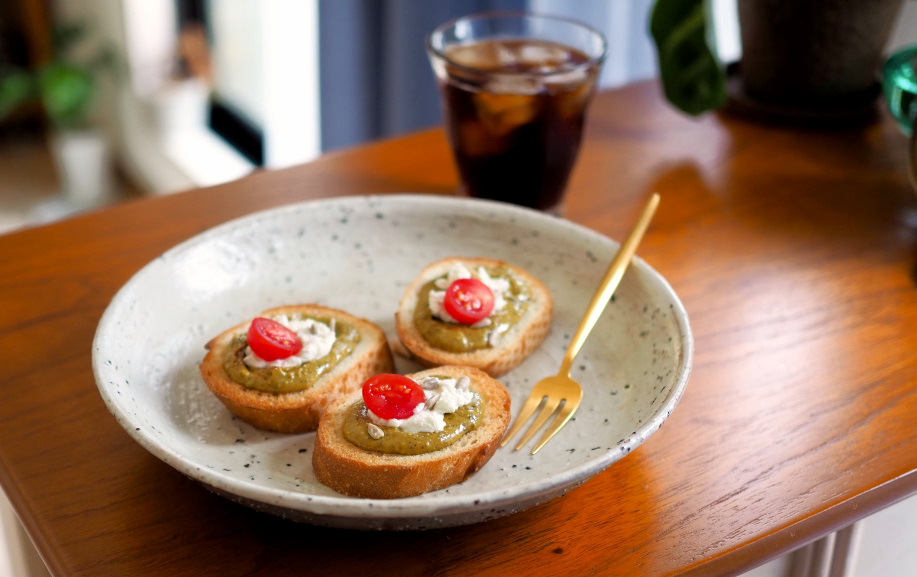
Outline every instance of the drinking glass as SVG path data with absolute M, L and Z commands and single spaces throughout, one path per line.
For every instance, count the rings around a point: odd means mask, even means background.
M 560 214 L 562 210 L 564 193 L 580 147 L 585 117 L 606 52 L 607 42 L 600 32 L 582 23 L 565 18 L 526 13 L 497 12 L 466 16 L 439 26 L 427 38 L 426 49 L 440 89 L 446 126 L 463 191 L 466 195 L 511 203 Z

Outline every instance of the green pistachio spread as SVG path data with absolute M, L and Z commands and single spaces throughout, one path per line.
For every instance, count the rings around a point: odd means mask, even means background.
M 253 368 L 246 365 L 244 359 L 247 346 L 247 338 L 244 333 L 236 335 L 232 340 L 227 354 L 223 362 L 223 367 L 232 380 L 248 388 L 270 393 L 288 393 L 302 391 L 308 389 L 324 374 L 330 371 L 344 358 L 352 352 L 360 341 L 361 335 L 356 328 L 336 320 L 335 333 L 335 341 L 329 353 L 322 357 L 294 367 L 285 368 L 277 367 Z M 309 318 L 330 325 L 332 319 L 309 316 L 297 316 L 293 318 Z
M 530 295 L 527 285 L 506 267 L 484 268 L 492 278 L 506 278 L 510 284 L 509 290 L 504 293 L 506 304 L 502 309 L 491 314 L 491 322 L 489 326 L 476 328 L 469 325 L 446 322 L 434 317 L 429 306 L 429 292 L 439 289 L 434 285 L 438 279 L 432 280 L 421 287 L 414 315 L 414 322 L 424 339 L 434 347 L 453 353 L 471 352 L 492 347 L 491 340 L 493 332 L 499 328 L 507 329 L 519 321 L 524 314 L 529 301 Z M 439 278 L 445 279 L 445 275 Z
M 368 417 L 368 410 L 362 400 L 358 400 L 348 408 L 343 428 L 343 435 L 351 443 L 365 450 L 400 455 L 417 455 L 441 450 L 453 444 L 464 435 L 477 427 L 484 414 L 483 402 L 480 396 L 476 395 L 475 400 L 452 413 L 444 414 L 445 426 L 443 431 L 435 432 L 407 433 L 396 427 L 379 427 L 385 435 L 376 440 L 368 434 L 368 426 L 371 422 Z

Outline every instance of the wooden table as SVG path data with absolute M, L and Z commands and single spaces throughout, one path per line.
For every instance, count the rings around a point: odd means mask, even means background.
M 457 182 L 443 133 L 435 130 L 328 155 L 308 165 L 253 176 L 228 185 L 134 202 L 62 222 L 0 237 L 0 481 L 53 573 L 66 576 L 227 575 L 398 575 L 728 575 L 747 570 L 917 492 L 917 292 L 915 286 L 917 203 L 904 175 L 905 140 L 888 118 L 860 130 L 812 132 L 761 126 L 714 114 L 695 121 L 673 113 L 652 81 L 597 96 L 584 149 L 570 186 L 566 217 L 615 238 L 622 239 L 650 191 L 660 190 L 664 200 L 638 253 L 671 282 L 689 312 L 696 341 L 695 368 L 681 403 L 661 430 L 635 452 L 564 497 L 513 516 L 471 526 L 423 532 L 366 533 L 316 528 L 258 513 L 215 496 L 148 454 L 115 423 L 97 392 L 90 365 L 90 342 L 109 299 L 140 267 L 170 247 L 214 225 L 258 209 L 326 196 L 413 191 L 450 194 Z

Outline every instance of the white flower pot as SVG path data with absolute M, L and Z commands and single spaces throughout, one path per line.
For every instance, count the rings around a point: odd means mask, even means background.
M 51 152 L 55 162 L 61 184 L 63 198 L 66 203 L 78 208 L 88 208 L 101 205 L 110 199 L 112 192 L 112 170 L 108 143 L 102 131 L 90 130 L 64 131 L 52 135 L 50 142 Z

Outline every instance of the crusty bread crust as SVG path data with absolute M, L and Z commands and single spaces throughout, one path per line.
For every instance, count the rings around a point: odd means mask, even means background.
M 550 330 L 553 313 L 553 302 L 549 292 L 543 283 L 523 269 L 499 260 L 487 258 L 463 258 L 453 257 L 434 262 L 427 266 L 407 287 L 395 315 L 397 333 L 401 342 L 417 360 L 426 366 L 451 365 L 461 365 L 479 368 L 494 377 L 499 377 L 517 366 L 541 345 Z M 430 280 L 445 275 L 454 263 L 462 263 L 471 270 L 481 266 L 492 268 L 505 267 L 510 269 L 529 286 L 532 297 L 526 313 L 501 339 L 495 347 L 460 353 L 455 353 L 436 348 L 424 339 L 413 320 L 420 290 Z
M 245 422 L 262 429 L 286 433 L 295 433 L 315 430 L 324 411 L 335 399 L 361 387 L 365 380 L 375 374 L 393 371 L 393 360 L 384 332 L 374 323 L 339 310 L 318 305 L 306 304 L 276 307 L 263 312 L 262 316 L 303 314 L 307 316 L 332 317 L 356 327 L 362 336 L 355 349 L 330 371 L 321 376 L 312 386 L 302 391 L 276 394 L 248 388 L 232 380 L 223 367 L 223 360 L 235 335 L 246 331 L 250 321 L 228 329 L 206 344 L 207 352 L 200 366 L 201 375 L 209 388 L 230 411 Z
M 388 499 L 408 497 L 447 487 L 465 480 L 483 467 L 492 456 L 510 422 L 510 397 L 504 386 L 482 371 L 469 367 L 445 366 L 407 375 L 420 382 L 427 374 L 457 378 L 466 374 L 471 380 L 470 388 L 483 398 L 484 414 L 479 426 L 442 450 L 419 455 L 399 455 L 367 451 L 352 444 L 343 437 L 343 424 L 349 407 L 362 397 L 358 390 L 335 403 L 324 415 L 318 429 L 312 459 L 313 469 L 320 482 L 345 495 L 376 499 Z

